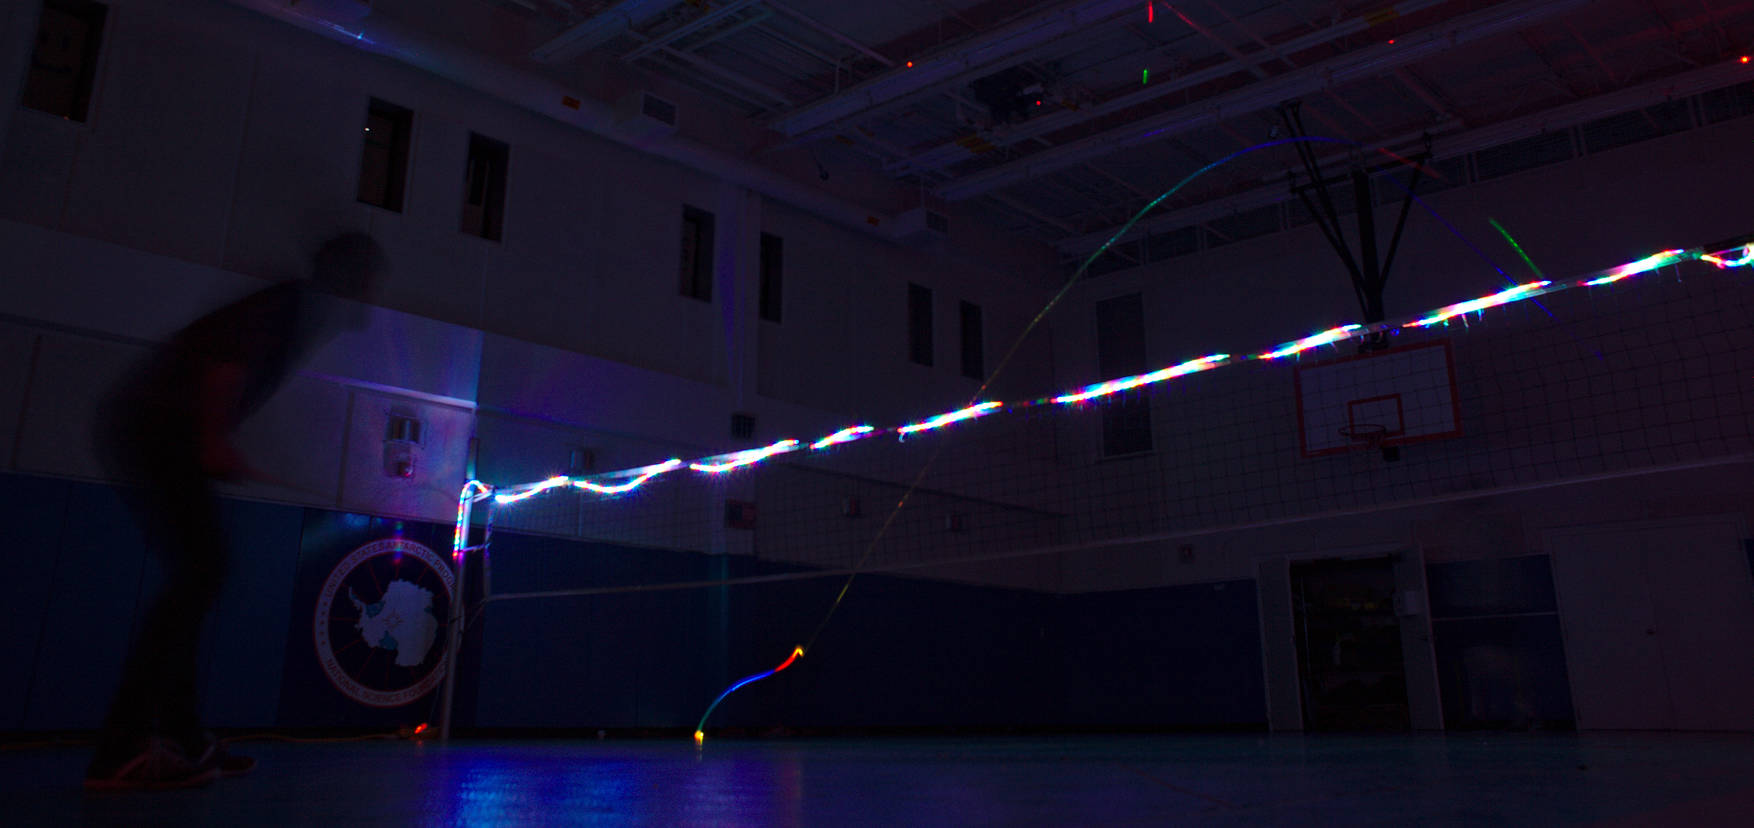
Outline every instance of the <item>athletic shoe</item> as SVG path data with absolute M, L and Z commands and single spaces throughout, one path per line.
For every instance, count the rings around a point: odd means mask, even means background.
M 182 789 L 205 786 L 217 779 L 221 772 L 218 767 L 202 767 L 190 761 L 184 752 L 165 739 L 155 737 L 147 740 L 142 751 L 130 759 L 113 768 L 103 768 L 95 765 L 89 770 L 83 784 L 89 791 L 148 791 Z
M 249 773 L 257 766 L 257 760 L 252 757 L 230 753 L 222 741 L 208 733 L 206 742 L 200 753 L 200 757 L 195 763 L 198 768 L 217 770 L 220 775 L 227 777 L 241 776 Z

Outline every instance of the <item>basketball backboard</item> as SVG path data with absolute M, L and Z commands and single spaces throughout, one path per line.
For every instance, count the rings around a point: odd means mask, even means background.
M 1309 457 L 1340 453 L 1375 446 L 1396 446 L 1461 435 L 1451 346 L 1447 340 L 1365 353 L 1318 363 L 1297 365 L 1294 374 L 1302 455 Z

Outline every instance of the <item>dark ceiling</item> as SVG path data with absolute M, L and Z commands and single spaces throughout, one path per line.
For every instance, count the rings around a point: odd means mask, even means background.
M 1309 144 L 1327 167 L 1380 165 L 1386 149 L 1408 158 L 1430 149 L 1438 178 L 1478 175 L 1454 162 L 1476 152 L 1612 118 L 1633 119 L 1622 129 L 1674 131 L 1674 119 L 1703 116 L 1674 110 L 1675 102 L 1754 79 L 1743 57 L 1754 49 L 1754 0 L 1404 0 L 1395 4 L 1299 0 L 860 0 L 378 0 L 375 9 L 508 60 L 560 74 L 611 59 L 696 87 L 773 131 L 778 144 L 856 148 L 872 167 L 946 201 L 975 205 L 1002 227 L 1044 238 L 1070 257 L 1092 250 L 1147 203 L 1193 172 L 1248 147 L 1300 133 L 1325 140 Z M 1303 169 L 1290 147 L 1242 156 L 1178 191 L 1133 236 L 1191 228 L 1206 234 L 1246 233 L 1250 211 L 1293 209 L 1286 175 Z

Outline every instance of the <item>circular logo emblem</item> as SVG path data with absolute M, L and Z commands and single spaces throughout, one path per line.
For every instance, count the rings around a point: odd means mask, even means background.
M 397 537 L 367 544 L 352 551 L 333 569 L 319 593 L 314 620 L 314 638 L 319 663 L 333 685 L 344 694 L 361 703 L 376 707 L 402 706 L 430 692 L 443 678 L 447 667 L 445 653 L 454 576 L 446 561 L 422 544 Z

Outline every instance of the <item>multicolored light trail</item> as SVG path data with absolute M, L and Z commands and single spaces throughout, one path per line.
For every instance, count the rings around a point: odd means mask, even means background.
M 1212 369 L 1228 362 L 1231 356 L 1227 354 L 1212 354 L 1152 372 L 1089 385 L 1077 392 L 1053 398 L 1052 403 L 1063 404 L 1081 402 L 1186 375 Z
M 1407 328 L 1426 328 L 1492 308 L 1567 289 L 1607 285 L 1685 261 L 1698 260 L 1725 269 L 1754 265 L 1754 244 L 1739 240 L 1735 245 L 1715 250 L 1665 250 L 1573 282 L 1557 283 L 1545 279 L 1515 286 L 1483 297 L 1452 304 L 1402 323 L 1344 324 L 1281 345 L 1247 360 L 1270 361 L 1296 356 L 1312 349 L 1378 333 Z M 686 463 L 676 457 L 655 465 L 579 478 L 558 475 L 536 483 L 502 490 L 472 479 L 462 489 L 452 555 L 460 563 L 467 550 L 464 543 L 470 504 L 491 497 L 496 504 L 509 505 L 567 485 L 599 494 L 614 495 L 630 492 L 656 477 L 684 466 L 705 474 L 718 474 L 759 463 L 775 456 L 800 450 L 802 442 L 789 438 L 767 446 L 703 458 Z M 1083 402 L 1231 364 L 1230 354 L 1216 353 L 1151 372 L 1100 382 L 1057 397 L 1012 405 L 1013 410 L 1051 403 L 1064 404 Z M 1006 410 L 1004 402 L 985 402 L 885 431 L 865 424 L 842 429 L 809 444 L 811 450 L 821 450 L 892 431 L 900 438 Z M 734 691 L 787 669 L 805 653 L 800 645 L 776 668 L 739 679 L 716 697 L 698 722 L 694 737 L 697 746 L 704 741 L 704 724 L 719 704 Z

